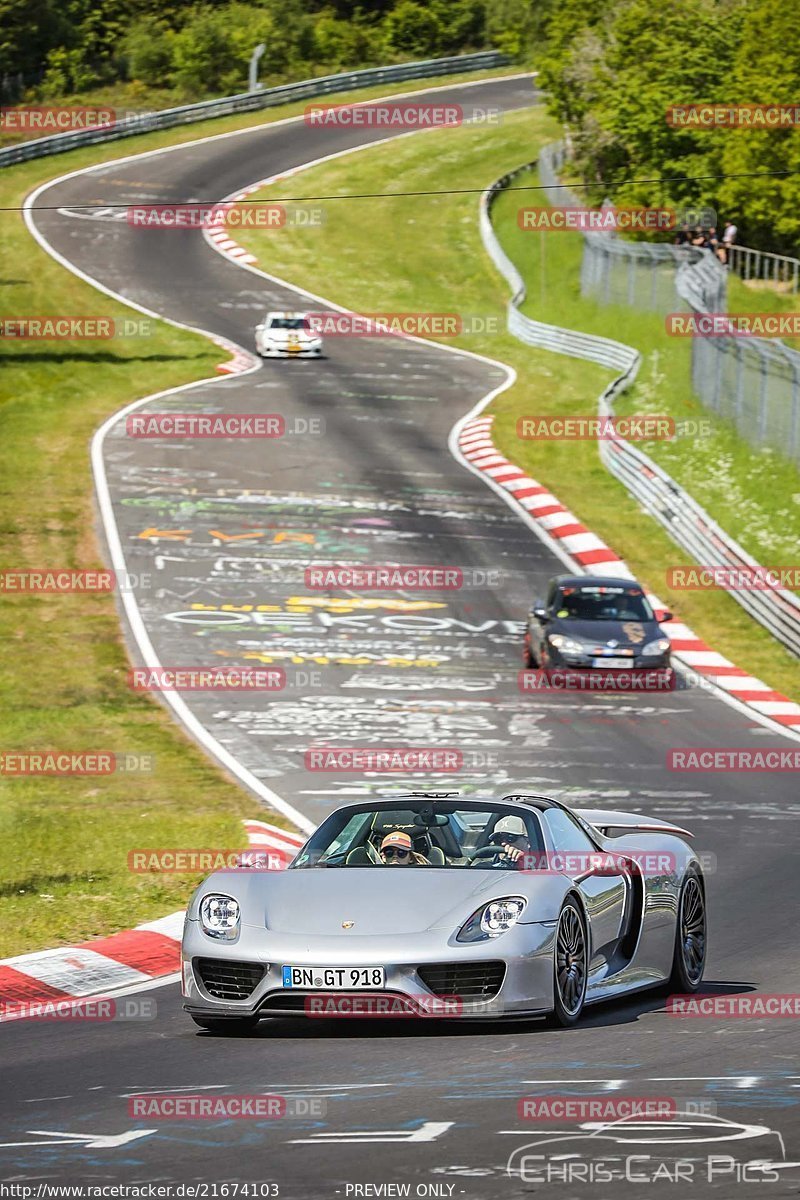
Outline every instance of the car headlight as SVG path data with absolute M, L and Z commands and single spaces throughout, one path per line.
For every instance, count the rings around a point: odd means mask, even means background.
M 473 914 L 458 933 L 457 940 L 461 942 L 473 942 L 497 937 L 506 932 L 516 924 L 525 908 L 528 901 L 523 897 L 511 896 L 491 901 Z
M 670 641 L 666 638 L 658 638 L 645 644 L 641 651 L 641 655 L 648 656 L 661 655 L 667 652 L 670 647 Z
M 225 940 L 233 940 L 238 934 L 240 918 L 240 907 L 237 901 L 230 896 L 218 894 L 211 894 L 204 897 L 200 906 L 200 922 L 205 933 L 212 937 Z
M 557 633 L 549 636 L 547 640 L 553 647 L 566 653 L 577 654 L 584 654 L 587 650 L 587 646 L 582 642 Z

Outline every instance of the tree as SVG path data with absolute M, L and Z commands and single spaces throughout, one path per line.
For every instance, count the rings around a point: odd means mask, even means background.
M 411 59 L 435 56 L 438 51 L 442 36 L 442 25 L 435 12 L 412 0 L 401 0 L 396 8 L 388 14 L 384 22 L 385 44 L 390 53 Z
M 721 163 L 724 171 L 732 175 L 743 173 L 751 177 L 726 179 L 719 187 L 720 205 L 727 214 L 732 214 L 740 230 L 739 240 L 755 246 L 795 255 L 800 252 L 800 132 L 796 127 L 766 130 L 741 128 L 720 131 Z M 728 96 L 740 103 L 782 104 L 796 106 L 800 97 L 800 49 L 797 36 L 797 13 L 791 5 L 785 6 L 775 0 L 751 0 L 744 18 L 741 38 L 737 49 Z M 755 178 L 755 172 L 788 171 L 794 174 Z

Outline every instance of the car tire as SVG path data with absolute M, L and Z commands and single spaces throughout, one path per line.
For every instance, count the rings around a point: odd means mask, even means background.
M 667 986 L 671 993 L 687 994 L 696 992 L 701 985 L 707 956 L 707 927 L 705 893 L 702 879 L 699 872 L 694 866 L 690 866 L 683 880 L 679 895 L 672 970 Z
M 574 1026 L 580 1019 L 585 1002 L 588 972 L 589 952 L 586 922 L 582 911 L 577 901 L 571 897 L 565 901 L 560 912 L 556 930 L 553 965 L 553 1009 L 550 1015 L 550 1024 L 562 1027 Z
M 538 665 L 532 651 L 530 636 L 527 632 L 524 637 L 523 646 L 523 662 L 525 670 L 534 668 Z
M 199 1028 L 210 1032 L 224 1034 L 232 1036 L 240 1036 L 250 1033 L 259 1023 L 259 1017 L 245 1017 L 221 1018 L 204 1017 L 190 1014 L 192 1020 Z

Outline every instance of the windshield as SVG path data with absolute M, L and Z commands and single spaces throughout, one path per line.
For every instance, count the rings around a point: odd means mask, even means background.
M 294 330 L 303 330 L 308 331 L 309 327 L 306 318 L 301 316 L 297 317 L 273 317 L 270 321 L 269 328 L 273 329 Z
M 562 587 L 557 594 L 551 611 L 557 618 L 596 621 L 617 621 L 626 620 L 653 621 L 655 617 L 649 603 L 640 589 L 606 586 Z
M 520 856 L 545 849 L 537 814 L 508 806 L 452 801 L 393 808 L 378 808 L 368 805 L 343 810 L 328 817 L 314 834 L 293 864 L 292 869 L 335 867 L 361 867 L 399 865 L 418 868 L 466 868 L 477 866 L 488 869 L 516 869 Z

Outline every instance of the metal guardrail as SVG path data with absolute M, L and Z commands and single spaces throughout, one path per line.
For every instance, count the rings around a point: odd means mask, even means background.
M 784 284 L 793 294 L 797 293 L 800 280 L 800 262 L 797 258 L 754 249 L 734 244 L 728 251 L 728 264 L 745 282 L 756 281 L 767 283 L 777 289 Z
M 759 565 L 677 482 L 643 452 L 620 437 L 599 442 L 600 457 L 606 467 L 682 549 L 686 550 L 700 565 L 759 570 Z M 642 358 L 634 348 L 615 341 L 535 321 L 518 311 L 526 296 L 525 280 L 503 249 L 492 227 L 491 211 L 495 198 L 520 174 L 539 164 L 530 162 L 503 177 L 485 190 L 480 199 L 480 232 L 485 249 L 513 291 L 508 307 L 508 330 L 526 344 L 594 362 L 621 371 L 598 399 L 600 417 L 612 417 L 615 398 L 634 381 Z M 740 591 L 729 589 L 729 594 L 783 645 L 800 658 L 800 598 L 786 589 Z
M 61 133 L 20 143 L 0 149 L 0 167 L 89 145 L 218 117 L 375 85 L 500 67 L 509 64 L 508 56 L 498 51 L 487 51 L 474 54 L 419 61 L 342 73 L 288 84 L 124 118 L 113 125 Z

